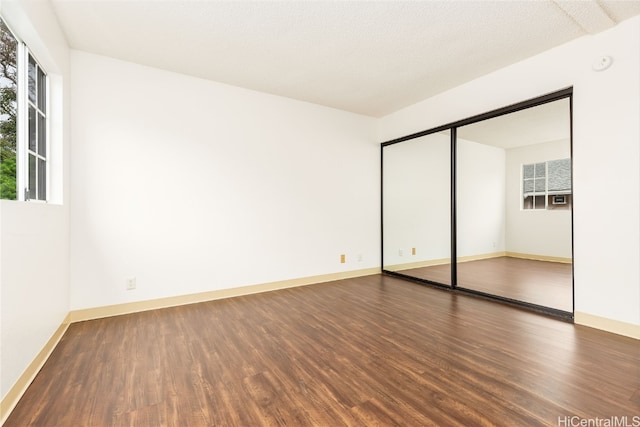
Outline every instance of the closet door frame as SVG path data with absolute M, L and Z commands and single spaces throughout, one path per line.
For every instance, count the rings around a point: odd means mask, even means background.
M 436 287 L 458 293 L 472 295 L 524 308 L 573 322 L 575 306 L 575 293 L 573 263 L 572 264 L 572 308 L 571 312 L 556 309 L 470 289 L 462 289 L 457 286 L 457 242 L 458 238 L 457 221 L 456 189 L 457 159 L 456 145 L 458 128 L 478 122 L 512 113 L 563 99 L 569 99 L 570 152 L 573 153 L 573 86 L 555 92 L 504 107 L 447 124 L 386 141 L 381 143 L 381 179 L 380 183 L 381 203 L 380 207 L 381 223 L 381 268 L 384 275 L 393 276 Z M 451 192 L 450 196 L 451 272 L 451 286 L 444 284 L 385 269 L 384 250 L 384 185 L 384 153 L 385 147 L 443 131 L 450 131 L 450 154 L 451 167 L 450 186 Z M 571 247 L 572 259 L 574 254 L 573 206 L 572 202 L 571 207 Z M 573 189 L 573 155 L 571 155 L 572 183 Z

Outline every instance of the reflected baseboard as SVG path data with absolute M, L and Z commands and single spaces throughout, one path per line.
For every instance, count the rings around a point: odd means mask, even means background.
M 428 267 L 437 265 L 441 265 L 450 264 L 450 258 L 443 258 L 439 259 L 416 261 L 407 263 L 397 264 L 384 266 L 384 270 L 395 272 L 411 269 L 424 267 Z
M 458 257 L 456 262 L 467 262 L 502 257 L 508 257 L 533 260 L 572 264 L 572 258 L 560 257 L 535 254 L 531 254 L 507 251 L 499 251 L 488 253 L 471 255 Z M 384 270 L 395 272 L 399 272 L 411 269 L 441 265 L 450 264 L 450 258 L 442 258 L 438 259 L 424 260 L 398 264 L 384 266 Z
M 506 251 L 500 251 L 499 252 L 495 252 L 482 254 L 478 254 L 466 256 L 459 256 L 457 259 L 458 262 L 465 262 L 481 260 L 501 257 L 508 256 Z
M 443 258 L 441 259 L 425 260 L 399 264 L 384 266 L 384 269 L 388 271 L 397 272 L 410 269 L 450 264 L 450 258 Z M 465 262 L 507 256 L 507 252 L 501 251 L 500 252 L 496 252 L 466 256 L 457 258 L 458 262 Z
M 530 254 L 514 252 L 507 251 L 504 256 L 509 256 L 507 257 L 535 260 L 553 262 L 572 264 L 572 258 L 551 256 L 535 254 Z

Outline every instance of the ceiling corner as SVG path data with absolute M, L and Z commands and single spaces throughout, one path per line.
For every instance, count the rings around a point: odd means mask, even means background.
M 563 0 L 553 0 L 553 4 L 569 17 L 573 21 L 587 34 L 595 34 L 610 28 L 616 25 L 616 21 L 594 0 L 583 1 Z

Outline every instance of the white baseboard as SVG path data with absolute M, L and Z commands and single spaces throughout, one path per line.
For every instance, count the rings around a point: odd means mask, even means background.
M 459 256 L 457 259 L 458 262 L 465 262 L 481 260 L 501 257 L 508 256 L 506 251 L 500 251 L 498 252 L 487 253 L 465 256 Z
M 544 255 L 522 253 L 506 251 L 499 251 L 497 252 L 487 253 L 465 256 L 458 257 L 456 262 L 466 262 L 501 257 L 509 257 L 534 260 L 564 263 L 572 263 L 572 258 L 550 256 Z M 419 261 L 385 266 L 384 269 L 388 271 L 399 272 L 410 269 L 417 268 L 428 267 L 437 265 L 450 264 L 450 258 L 444 258 L 442 259 L 438 259 Z
M 308 277 L 248 286 L 166 298 L 72 311 L 67 315 L 63 322 L 3 398 L 0 402 L 0 425 L 3 424 L 46 361 L 66 331 L 70 323 L 93 319 L 194 303 L 277 290 L 375 274 L 380 274 L 380 268 L 373 268 Z M 591 327 L 640 340 L 640 325 L 631 324 L 576 311 L 573 318 L 576 324 Z M 484 256 L 480 259 L 503 255 Z
M 209 301 L 277 290 L 357 277 L 381 273 L 380 267 L 357 270 L 286 280 L 254 285 L 176 296 L 157 299 L 90 308 L 79 310 L 74 310 L 69 313 L 70 321 L 75 322 L 145 311 Z
M 70 323 L 137 312 L 233 297 L 320 283 L 375 274 L 379 274 L 382 270 L 378 267 L 372 268 L 321 275 L 268 283 L 173 297 L 129 303 L 71 311 L 67 315 L 63 322 L 53 335 L 0 402 L 0 426 L 4 423 L 50 355 L 66 331 Z
M 512 252 L 506 251 L 505 256 L 516 258 L 528 259 L 533 260 L 545 261 L 571 264 L 573 262 L 572 258 L 551 256 L 545 255 L 531 254 Z
M 437 259 L 418 261 L 399 264 L 383 266 L 385 270 L 395 272 L 399 272 L 403 270 L 433 266 L 437 265 L 450 264 L 450 258 L 445 258 L 441 259 Z
M 400 272 L 404 270 L 416 268 L 428 267 L 437 265 L 450 264 L 451 258 L 443 258 L 441 259 L 436 259 L 419 261 L 399 264 L 385 266 L 384 269 L 388 271 L 396 272 Z M 500 251 L 498 252 L 486 253 L 460 257 L 456 258 L 458 262 L 465 262 L 486 259 L 507 256 L 507 252 Z
M 640 325 L 633 324 L 602 317 L 586 313 L 576 311 L 574 314 L 574 323 L 580 325 L 594 328 L 640 340 Z
M 0 426 L 4 424 L 9 415 L 13 410 L 31 383 L 51 354 L 65 333 L 70 323 L 68 314 L 62 323 L 47 342 L 11 388 L 4 397 L 0 401 Z

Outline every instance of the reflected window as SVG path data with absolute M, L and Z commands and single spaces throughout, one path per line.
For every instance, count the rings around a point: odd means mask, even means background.
M 525 210 L 540 210 L 569 209 L 571 204 L 571 161 L 569 158 L 561 159 L 522 165 L 522 198 L 523 202 L 522 207 Z

